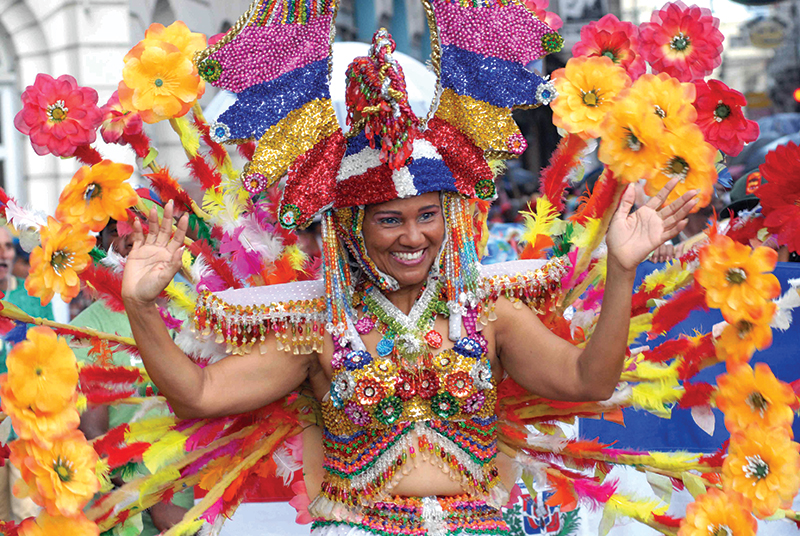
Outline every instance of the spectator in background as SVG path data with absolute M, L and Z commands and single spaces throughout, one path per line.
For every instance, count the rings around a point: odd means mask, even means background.
M 0 229 L 0 289 L 4 294 L 4 300 L 18 307 L 25 312 L 32 316 L 54 320 L 53 311 L 50 305 L 42 306 L 39 299 L 30 296 L 24 288 L 24 278 L 14 274 L 15 263 L 17 254 L 13 237 L 9 229 L 2 225 Z M 8 521 L 20 521 L 25 518 L 36 515 L 40 508 L 28 498 L 22 499 L 14 497 L 12 491 L 14 482 L 20 477 L 19 470 L 8 462 L 0 469 L 0 519 Z M 0 374 L 7 373 L 6 357 L 12 345 L 5 340 L 6 332 L 2 333 L 4 338 L 0 347 Z M 0 441 L 6 442 L 14 437 L 12 432 L 10 438 L 2 437 Z
M 18 239 L 14 239 L 14 244 L 16 256 L 12 269 L 12 273 L 14 277 L 24 280 L 27 278 L 30 270 L 29 253 L 22 249 Z
M 182 519 L 187 510 L 194 505 L 193 489 L 175 495 L 171 503 L 158 503 L 142 513 L 143 529 L 140 536 L 153 536 L 171 527 Z M 114 406 L 92 406 L 82 415 L 80 428 L 88 439 L 99 437 L 111 429 L 132 420 L 139 409 L 139 405 L 118 405 Z M 101 300 L 92 303 L 72 320 L 72 325 L 82 327 L 90 327 L 106 333 L 114 333 L 131 338 L 131 330 L 126 314 L 110 310 Z M 119 236 L 116 221 L 111 220 L 98 237 L 98 247 L 106 251 L 113 250 L 123 257 L 127 256 L 132 246 L 132 236 Z M 126 352 L 113 352 L 112 359 L 115 366 L 142 366 L 141 361 Z M 79 362 L 92 362 L 87 348 L 75 348 L 75 355 Z M 117 478 L 113 479 L 114 485 L 123 485 L 122 479 Z

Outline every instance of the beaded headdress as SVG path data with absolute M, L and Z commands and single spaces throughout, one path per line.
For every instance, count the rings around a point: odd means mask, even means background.
M 469 198 L 493 198 L 493 175 L 487 159 L 515 157 L 525 149 L 525 141 L 510 114 L 513 107 L 534 107 L 554 99 L 555 91 L 548 81 L 525 68 L 533 60 L 560 49 L 563 39 L 517 0 L 483 0 L 466 3 L 450 0 L 423 0 L 432 38 L 432 65 L 437 74 L 437 91 L 427 118 L 417 118 L 408 105 L 402 69 L 392 56 L 395 45 L 386 31 L 376 33 L 369 57 L 356 59 L 347 72 L 350 131 L 345 135 L 336 121 L 329 88 L 332 38 L 338 2 L 311 0 L 290 3 L 277 0 L 255 0 L 248 11 L 222 39 L 195 57 L 199 72 L 209 83 L 236 93 L 237 100 L 210 128 L 217 142 L 236 143 L 257 139 L 259 145 L 243 177 L 245 188 L 255 194 L 286 176 L 280 214 L 283 227 L 303 226 L 325 209 L 370 204 L 432 191 L 453 191 Z

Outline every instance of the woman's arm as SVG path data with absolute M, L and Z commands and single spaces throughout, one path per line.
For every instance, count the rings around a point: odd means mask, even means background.
M 546 398 L 575 401 L 604 400 L 611 396 L 619 379 L 624 361 L 630 320 L 631 298 L 637 265 L 654 249 L 680 232 L 685 225 L 685 217 L 695 205 L 694 191 L 688 192 L 669 205 L 661 206 L 678 181 L 672 181 L 644 206 L 631 214 L 634 193 L 631 187 L 626 190 L 613 217 L 607 234 L 608 256 L 608 270 L 601 312 L 595 330 L 582 351 L 550 332 L 532 311 L 526 308 L 517 311 L 505 298 L 498 300 L 496 311 L 498 318 L 494 327 L 496 351 L 502 365 L 515 381 L 528 390 Z
M 122 284 L 122 294 L 132 331 L 148 374 L 161 392 L 168 399 L 178 417 L 187 418 L 211 417 L 254 410 L 286 395 L 303 382 L 316 355 L 300 356 L 277 350 L 273 341 L 267 340 L 267 346 L 271 351 L 263 355 L 255 351 L 239 356 L 230 356 L 204 368 L 197 366 L 173 341 L 157 309 L 155 301 L 180 268 L 183 242 L 188 221 L 186 216 L 182 217 L 173 236 L 171 227 L 173 207 L 170 201 L 164 209 L 163 220 L 160 227 L 155 209 L 151 210 L 148 223 L 150 231 L 145 239 L 140 221 L 134 223 L 134 245 L 127 259 Z

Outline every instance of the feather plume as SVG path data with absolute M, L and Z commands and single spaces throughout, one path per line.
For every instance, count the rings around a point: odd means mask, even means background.
M 252 161 L 256 148 L 256 143 L 251 141 L 237 145 L 237 149 L 240 155 L 247 161 Z
M 632 406 L 638 408 L 646 410 L 656 415 L 661 416 L 668 417 L 671 412 L 668 405 L 676 401 L 680 398 L 681 392 L 678 388 L 677 380 L 673 383 L 669 383 L 662 381 L 656 382 L 641 383 L 633 386 L 631 396 Z
M 13 200 L 5 191 L 4 189 L 0 187 L 0 214 L 5 218 L 7 218 L 6 213 L 6 208 L 9 202 L 9 201 Z
M 47 225 L 47 217 L 43 212 L 20 206 L 13 198 L 8 198 L 5 207 L 5 216 L 9 223 L 20 232 L 31 228 L 37 231 L 42 227 Z
M 692 348 L 693 344 L 691 340 L 687 338 L 680 338 L 666 341 L 651 350 L 645 350 L 642 354 L 642 358 L 652 362 L 663 362 L 686 353 Z
M 125 262 L 125 258 L 121 255 L 112 247 L 107 251 L 105 256 L 99 261 L 103 266 L 107 268 L 113 273 L 117 273 L 121 274 L 124 270 Z
M 587 146 L 586 142 L 577 135 L 568 134 L 566 137 L 562 138 L 550 159 L 550 164 L 542 171 L 540 181 L 541 181 L 540 192 L 561 213 L 565 208 L 563 197 L 569 176 L 571 170 L 580 163 L 581 153 Z
M 531 244 L 535 244 L 537 236 L 541 235 L 548 236 L 553 236 L 562 234 L 565 229 L 565 222 L 559 219 L 559 213 L 555 206 L 545 197 L 541 197 L 537 199 L 535 209 L 530 209 L 522 212 L 525 225 L 525 231 L 521 237 L 521 241 Z
M 200 184 L 203 188 L 207 190 L 215 188 L 220 185 L 222 178 L 219 172 L 215 169 L 211 167 L 203 156 L 198 154 L 190 159 L 187 165 L 192 175 Z
M 651 339 L 671 329 L 680 322 L 687 318 L 690 313 L 694 310 L 700 308 L 705 311 L 709 311 L 706 301 L 705 290 L 699 284 L 695 284 L 690 287 L 672 296 L 670 300 L 656 309 L 653 316 L 652 328 L 649 332 Z
M 174 416 L 167 416 L 163 417 L 158 417 L 135 423 L 129 423 L 127 431 L 125 433 L 125 442 L 130 443 L 142 441 L 151 443 L 163 437 L 176 423 L 178 419 Z
M 185 116 L 176 118 L 170 120 L 171 124 L 178 134 L 182 145 L 187 154 L 190 158 L 196 156 L 200 146 L 200 134 L 198 131 Z
M 692 383 L 687 381 L 683 383 L 684 393 L 679 402 L 679 407 L 684 408 L 690 408 L 696 406 L 701 406 L 708 405 L 715 389 L 712 385 L 704 382 Z
M 569 219 L 578 224 L 583 224 L 587 218 L 592 218 L 601 219 L 608 209 L 612 207 L 618 186 L 618 182 L 610 171 L 606 170 L 596 182 L 591 194 L 588 198 L 582 198 L 582 202 L 576 211 Z
M 682 357 L 678 368 L 679 378 L 683 380 L 689 379 L 699 372 L 704 362 L 715 357 L 716 353 L 713 336 L 709 333 L 698 337 L 693 341 L 693 345 Z
M 206 240 L 197 240 L 190 247 L 191 252 L 196 256 L 202 255 L 210 268 L 219 276 L 223 279 L 228 288 L 242 288 L 242 284 L 235 276 L 231 268 L 226 261 L 218 257 L 211 248 Z
M 169 431 L 156 442 L 152 444 L 148 450 L 143 455 L 143 461 L 148 470 L 152 473 L 154 473 L 178 459 L 185 454 L 185 444 L 188 437 L 182 433 L 175 431 Z
M 167 286 L 165 290 L 170 299 L 172 304 L 189 314 L 194 314 L 197 297 L 193 290 L 187 283 L 172 281 Z
M 76 147 L 73 156 L 84 165 L 88 166 L 92 166 L 101 162 L 103 159 L 102 155 L 94 148 L 87 144 Z
M 183 329 L 176 334 L 175 343 L 188 355 L 196 360 L 201 360 L 210 363 L 220 360 L 227 357 L 225 344 L 218 343 L 211 337 L 202 340 L 196 333 L 192 333 L 189 329 Z
M 150 181 L 152 187 L 160 197 L 164 203 L 171 200 L 181 209 L 188 212 L 192 212 L 192 199 L 188 194 L 170 174 L 169 169 L 164 167 L 157 172 L 145 175 Z
M 90 263 L 81 275 L 85 283 L 95 290 L 103 301 L 112 311 L 121 312 L 125 310 L 121 295 L 121 291 L 122 275 L 107 269 L 98 267 Z
M 274 451 L 272 458 L 276 465 L 276 476 L 283 478 L 284 485 L 288 485 L 296 471 L 302 468 L 302 461 L 297 461 L 292 455 L 288 448 L 283 446 Z
M 213 140 L 210 134 L 210 126 L 202 119 L 203 118 L 194 113 L 194 124 L 201 136 L 203 142 L 209 147 L 211 156 L 217 166 L 223 166 L 228 157 L 227 150 L 220 144 Z
M 223 231 L 233 234 L 236 228 L 241 224 L 240 219 L 245 212 L 246 208 L 241 199 L 235 194 L 215 188 L 211 188 L 206 190 L 203 200 L 203 208 L 211 217 L 211 222 L 221 227 Z
M 588 501 L 591 506 L 597 508 L 601 507 L 616 493 L 618 484 L 617 480 L 612 480 L 600 484 L 589 479 L 576 479 L 573 483 L 574 491 L 579 497 Z

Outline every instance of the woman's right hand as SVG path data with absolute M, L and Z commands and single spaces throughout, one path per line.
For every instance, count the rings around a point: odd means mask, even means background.
M 151 209 L 148 219 L 148 233 L 145 238 L 141 222 L 137 219 L 133 225 L 133 247 L 126 260 L 123 276 L 121 294 L 126 304 L 151 306 L 171 281 L 181 266 L 184 239 L 188 223 L 188 215 L 184 214 L 178 223 L 173 237 L 172 228 L 173 204 L 171 200 L 165 205 L 161 226 L 158 222 L 158 215 L 155 208 Z

